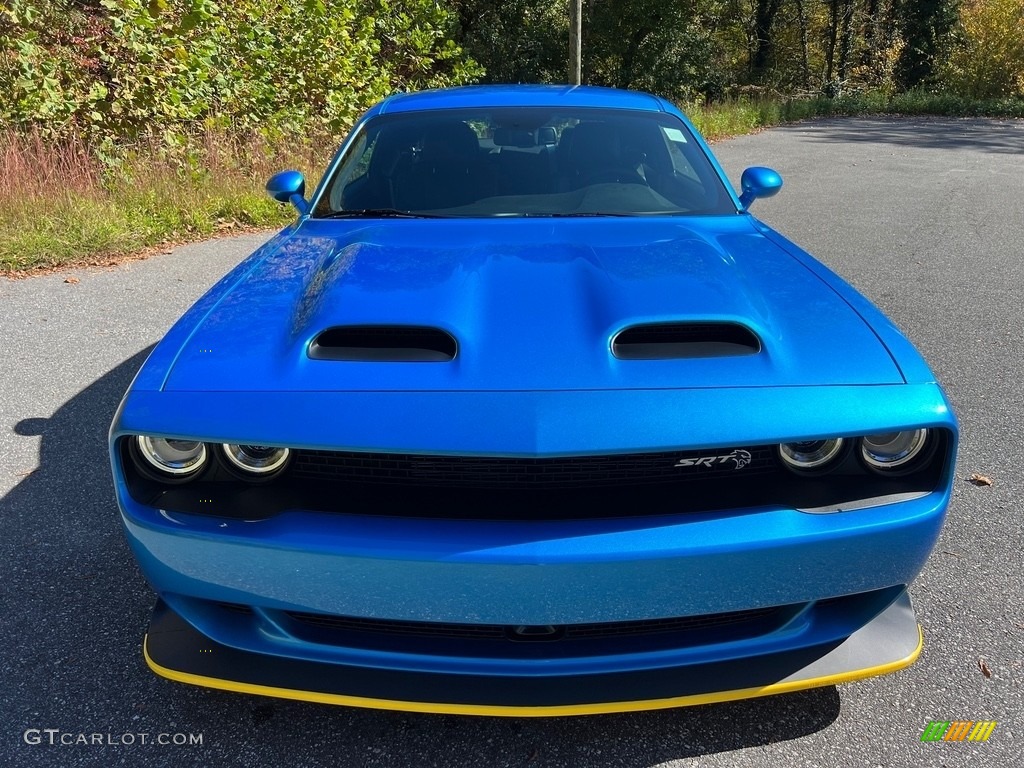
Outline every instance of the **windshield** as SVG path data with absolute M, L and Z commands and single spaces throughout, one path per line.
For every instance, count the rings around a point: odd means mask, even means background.
M 365 123 L 328 183 L 313 215 L 321 217 L 376 216 L 512 217 L 520 216 L 677 215 L 736 213 L 736 209 L 716 172 L 682 121 L 669 114 L 643 111 L 520 107 L 516 108 L 429 111 L 378 116 Z

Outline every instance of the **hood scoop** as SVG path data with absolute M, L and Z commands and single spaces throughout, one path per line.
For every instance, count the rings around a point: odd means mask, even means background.
M 432 327 L 410 326 L 356 325 L 327 328 L 315 337 L 308 349 L 309 358 L 317 360 L 364 362 L 450 362 L 457 354 L 457 343 L 454 337 L 445 331 Z
M 616 358 L 624 360 L 648 360 L 729 357 L 758 354 L 761 349 L 761 342 L 753 332 L 744 326 L 736 323 L 663 323 L 632 326 L 621 331 L 612 340 L 611 351 Z

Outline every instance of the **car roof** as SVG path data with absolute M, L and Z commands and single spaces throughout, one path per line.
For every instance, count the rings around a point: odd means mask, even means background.
M 548 85 L 485 85 L 460 87 L 399 94 L 387 98 L 370 111 L 380 114 L 473 107 L 554 106 L 567 106 L 597 108 L 610 108 L 665 112 L 665 104 L 661 99 L 646 93 L 590 86 Z

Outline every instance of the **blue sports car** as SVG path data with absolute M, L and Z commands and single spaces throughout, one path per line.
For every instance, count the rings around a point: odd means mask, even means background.
M 670 102 L 646 94 L 585 87 L 464 87 L 391 97 L 372 108 L 355 126 L 312 195 L 294 170 L 273 177 L 267 190 L 299 211 L 297 220 L 235 268 L 181 318 L 147 359 L 116 412 L 109 443 L 118 502 L 130 545 L 158 598 L 143 648 L 149 667 L 172 680 L 256 694 L 378 708 L 500 715 L 562 715 L 658 708 L 750 697 L 838 683 L 897 670 L 914 662 L 923 642 L 907 590 L 936 542 L 949 501 L 958 429 L 950 406 L 927 365 L 889 320 L 833 272 L 749 214 L 751 201 L 777 193 L 783 181 L 769 168 L 749 168 L 736 195 L 699 134 Z

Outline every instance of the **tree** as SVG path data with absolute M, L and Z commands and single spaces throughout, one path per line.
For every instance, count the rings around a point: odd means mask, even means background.
M 751 68 L 754 78 L 761 78 L 772 63 L 774 48 L 773 28 L 777 14 L 782 4 L 782 0 L 756 0 L 756 8 L 754 16 L 754 49 L 751 60 Z
M 958 39 L 943 73 L 943 80 L 962 95 L 978 98 L 1006 97 L 1015 95 L 1024 96 L 1024 0 L 965 0 L 959 12 Z
M 624 0 L 620 2 L 589 2 L 584 18 L 584 80 L 597 84 L 645 90 L 686 101 L 702 90 L 704 85 L 713 74 L 714 62 L 712 37 L 701 23 L 694 4 L 672 0 Z
M 904 89 L 909 89 L 928 82 L 933 78 L 939 58 L 947 46 L 950 32 L 957 17 L 955 0 L 898 0 L 896 15 L 898 26 L 904 41 L 904 47 L 897 64 L 896 73 L 897 83 Z
M 484 70 L 483 81 L 492 83 L 565 82 L 568 33 L 568 19 L 566 3 L 537 0 L 452 0 L 449 4 L 457 15 L 456 41 Z

